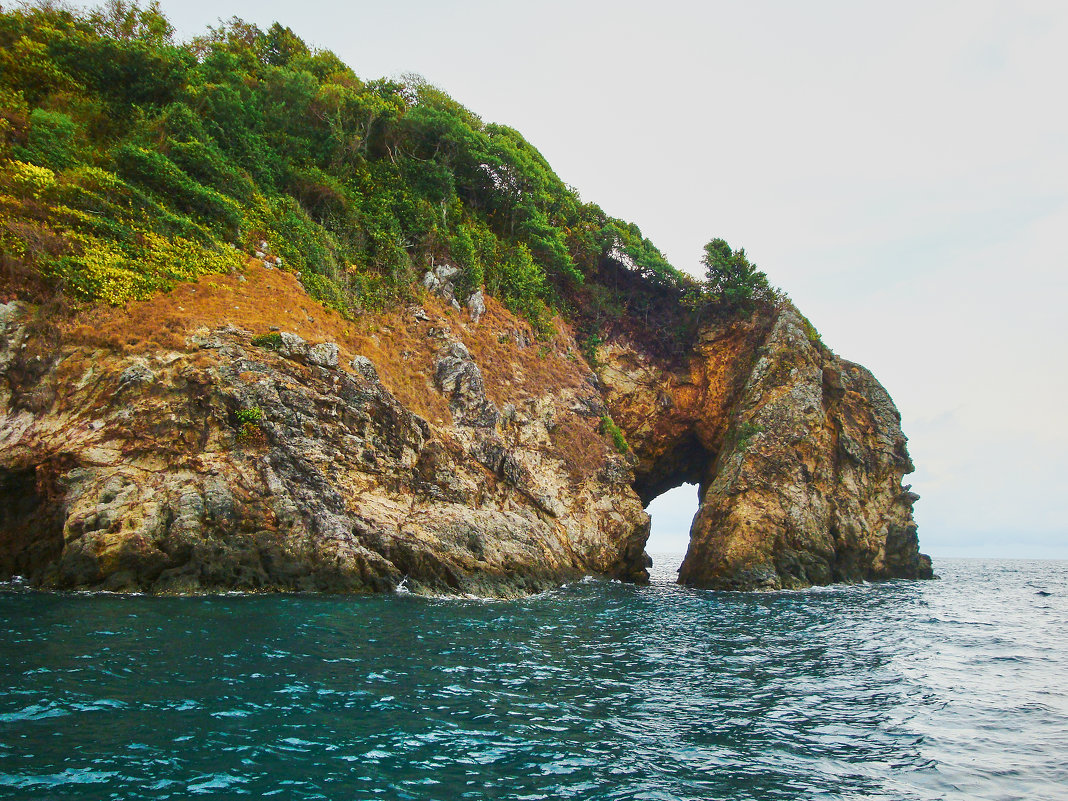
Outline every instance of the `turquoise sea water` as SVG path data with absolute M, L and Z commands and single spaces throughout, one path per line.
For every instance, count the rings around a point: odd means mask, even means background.
M 14 586 L 0 594 L 0 799 L 160 799 L 265 797 L 284 799 L 918 799 L 1065 799 L 1068 791 L 1068 562 L 937 560 L 941 581 L 852 586 L 764 595 L 684 590 L 668 583 L 678 559 L 659 559 L 652 588 L 588 581 L 525 600 L 508 602 L 399 596 L 362 598 L 299 596 L 172 598 L 39 594 Z

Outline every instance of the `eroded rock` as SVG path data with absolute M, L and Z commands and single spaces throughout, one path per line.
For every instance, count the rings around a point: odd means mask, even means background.
M 487 311 L 484 295 L 481 289 L 471 294 L 466 303 L 472 323 L 477 324 L 481 318 Z
M 487 398 L 481 371 L 468 350 L 461 342 L 454 340 L 447 343 L 435 364 L 435 380 L 439 389 L 445 394 L 457 423 L 463 425 L 486 428 L 495 427 L 500 415 L 495 405 Z
M 339 349 L 336 343 L 330 342 L 323 342 L 310 347 L 307 351 L 307 361 L 312 364 L 326 368 L 337 368 L 339 361 Z
M 332 342 L 310 345 L 294 333 L 278 332 L 278 346 L 248 348 L 250 333 L 222 327 L 195 332 L 188 350 L 145 362 L 66 345 L 43 379 L 60 390 L 39 413 L 4 405 L 0 431 L 0 576 L 25 575 L 34 586 L 176 593 L 248 590 L 351 592 L 387 592 L 402 583 L 415 591 L 513 596 L 544 589 L 588 573 L 643 578 L 639 532 L 647 517 L 627 485 L 604 485 L 596 475 L 575 481 L 540 417 L 504 438 L 495 431 L 498 414 L 474 357 L 459 340 L 446 341 L 429 381 L 447 395 L 455 420 L 433 425 L 404 406 L 382 382 L 370 358 L 356 355 L 346 369 L 337 369 L 338 349 Z M 592 424 L 575 417 L 591 446 L 608 451 Z M 121 401 L 109 399 L 114 387 L 121 387 Z
M 620 337 L 598 348 L 599 376 L 566 355 L 578 349 L 567 333 L 551 355 L 535 355 L 525 326 L 513 318 L 496 337 L 526 362 L 511 364 L 473 345 L 485 334 L 440 312 L 404 315 L 413 331 L 390 363 L 390 329 L 376 332 L 376 360 L 358 354 L 341 368 L 339 347 L 280 330 L 262 347 L 249 347 L 251 333 L 227 325 L 190 332 L 186 350 L 125 357 L 69 342 L 31 360 L 24 357 L 27 307 L 0 306 L 0 420 L 0 578 L 24 574 L 35 586 L 173 592 L 242 590 L 389 591 L 402 583 L 416 591 L 516 596 L 590 573 L 633 581 L 647 580 L 649 519 L 642 508 L 658 493 L 686 481 L 700 484 L 701 503 L 680 580 L 697 587 L 775 590 L 836 581 L 930 576 L 930 561 L 919 553 L 912 507 L 918 496 L 900 481 L 912 468 L 894 402 L 868 371 L 829 352 L 792 307 L 704 326 L 686 360 L 669 362 L 642 352 Z M 438 291 L 456 274 L 438 266 L 427 277 Z M 606 420 L 620 426 L 630 449 L 608 438 Z M 405 372 L 421 348 L 425 367 Z M 485 313 L 469 302 L 472 322 Z

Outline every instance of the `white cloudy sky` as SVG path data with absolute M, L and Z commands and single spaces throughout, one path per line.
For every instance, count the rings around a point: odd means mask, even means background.
M 717 235 L 741 247 L 799 304 L 837 353 L 871 367 L 896 399 L 918 471 L 913 477 L 922 545 L 934 555 L 1068 556 L 1065 487 L 1068 471 L 1066 333 L 1062 323 L 1068 253 L 1068 3 L 1054 1 L 720 2 L 546 0 L 538 3 L 421 1 L 284 3 L 265 0 L 163 0 L 162 6 L 185 38 L 232 14 L 266 27 L 277 18 L 315 46 L 333 49 L 364 78 L 418 72 L 488 120 L 512 125 L 540 149 L 562 178 L 611 214 L 637 222 L 677 267 L 695 269 L 703 243 Z M 696 493 L 685 489 L 660 498 L 653 509 L 658 542 L 683 548 Z

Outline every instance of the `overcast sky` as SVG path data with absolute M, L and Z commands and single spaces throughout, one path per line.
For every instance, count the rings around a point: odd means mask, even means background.
M 835 352 L 871 368 L 896 400 L 918 470 L 910 479 L 922 497 L 916 508 L 922 547 L 936 556 L 1068 556 L 1068 422 L 1063 409 L 1068 393 L 1068 337 L 1062 322 L 1068 257 L 1068 2 L 760 2 L 500 2 L 271 2 L 267 0 L 163 0 L 162 6 L 184 39 L 233 14 L 265 27 L 277 19 L 313 45 L 333 50 L 365 78 L 419 73 L 487 120 L 514 126 L 545 155 L 562 179 L 615 216 L 636 222 L 677 267 L 696 271 L 703 243 L 717 235 L 742 248 L 806 313 Z M 661 498 L 653 507 L 657 540 L 683 549 L 697 494 L 686 488 Z

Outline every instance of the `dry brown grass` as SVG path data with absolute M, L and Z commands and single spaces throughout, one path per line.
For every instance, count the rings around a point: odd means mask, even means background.
M 536 341 L 530 326 L 517 318 L 492 298 L 486 298 L 487 311 L 477 326 L 463 324 L 461 329 L 454 332 L 476 357 L 482 371 L 488 397 L 497 404 L 517 403 L 527 399 L 581 387 L 589 370 L 575 349 L 573 358 L 568 358 L 569 347 L 574 345 L 565 323 L 558 318 L 554 321 L 560 333 L 547 342 Z M 520 332 L 530 344 L 520 347 L 516 336 Z
M 553 434 L 553 438 L 563 462 L 572 481 L 581 482 L 593 476 L 605 465 L 607 458 L 612 452 L 605 439 L 599 432 L 599 421 L 580 418 L 574 415 L 567 415 L 562 417 Z
M 67 326 L 67 336 L 73 342 L 107 348 L 123 353 L 138 353 L 161 349 L 182 350 L 186 348 L 185 339 L 195 329 L 230 324 L 259 334 L 274 325 L 313 341 L 331 339 L 353 325 L 308 296 L 293 274 L 263 268 L 260 262 L 251 260 L 241 275 L 207 275 L 198 283 L 182 283 L 172 290 L 144 301 L 134 301 L 117 308 L 96 304 L 82 311 Z
M 581 387 L 589 369 L 577 354 L 567 356 L 574 343 L 562 320 L 556 321 L 562 332 L 546 343 L 536 341 L 531 328 L 490 297 L 486 299 L 487 311 L 477 325 L 438 298 L 426 297 L 421 304 L 429 319 L 421 322 L 409 308 L 348 320 L 308 296 L 294 274 L 266 268 L 252 259 L 241 275 L 210 275 L 144 301 L 131 302 L 116 309 L 99 304 L 82 310 L 63 326 L 66 342 L 128 354 L 167 350 L 188 350 L 187 337 L 198 329 L 232 325 L 258 336 L 274 327 L 298 334 L 310 342 L 333 341 L 339 345 L 344 365 L 357 353 L 371 358 L 384 385 L 409 409 L 435 423 L 452 421 L 446 400 L 434 386 L 434 363 L 447 337 L 462 340 L 482 369 L 488 398 L 501 405 Z M 518 331 L 532 344 L 521 348 L 517 342 Z

